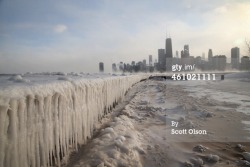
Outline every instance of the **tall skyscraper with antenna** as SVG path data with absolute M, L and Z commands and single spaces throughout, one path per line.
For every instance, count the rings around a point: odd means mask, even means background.
M 173 58 L 172 47 L 172 43 L 171 38 L 166 38 L 165 48 L 166 58 Z
M 170 35 L 170 33 L 169 35 L 167 31 L 166 30 L 166 35 L 165 50 L 166 58 L 173 58 L 172 47 L 172 41 Z
M 171 71 L 173 58 L 172 45 L 172 41 L 170 37 L 170 34 L 169 37 L 166 38 L 165 49 L 166 63 L 166 69 L 167 71 Z

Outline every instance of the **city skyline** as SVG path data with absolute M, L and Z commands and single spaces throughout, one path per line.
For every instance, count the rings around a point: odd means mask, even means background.
M 231 48 L 240 47 L 240 57 L 247 56 L 247 50 L 244 40 L 250 38 L 250 2 L 245 0 L 238 1 L 234 0 L 211 1 L 183 0 L 177 3 L 172 1 L 120 1 L 107 0 L 95 1 L 60 1 L 60 3 L 53 1 L 34 2 L 30 0 L 20 1 L 0 1 L 0 73 L 56 71 L 71 72 L 69 71 L 81 72 L 97 72 L 96 64 L 103 61 L 106 67 L 110 67 L 107 71 L 111 70 L 111 64 L 123 60 L 124 62 L 139 61 L 151 54 L 155 60 L 158 55 L 158 48 L 165 48 L 166 29 L 172 40 L 172 54 L 178 51 L 180 57 L 180 52 L 185 44 L 189 44 L 190 56 L 201 56 L 204 51 L 207 59 L 208 49 L 212 49 L 214 55 L 225 55 L 230 58 Z

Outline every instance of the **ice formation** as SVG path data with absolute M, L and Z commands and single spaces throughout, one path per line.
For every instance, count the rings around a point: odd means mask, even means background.
M 31 82 L 29 80 L 25 79 L 23 79 L 21 75 L 15 75 L 17 76 L 13 76 L 8 79 L 9 80 L 15 82 Z
M 101 79 L 90 79 L 72 80 L 56 82 L 24 87 L 25 86 L 14 87 L 10 89 L 6 89 L 0 90 L 0 167 L 45 167 L 54 164 L 60 167 L 60 159 L 68 156 L 71 148 L 76 149 L 80 145 L 85 143 L 92 135 L 95 123 L 106 113 L 113 107 L 113 105 L 122 99 L 125 93 L 132 85 L 148 76 L 136 75 L 130 76 L 113 76 Z

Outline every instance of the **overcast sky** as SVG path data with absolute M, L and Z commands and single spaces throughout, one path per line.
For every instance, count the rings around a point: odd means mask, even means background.
M 174 56 L 176 50 L 181 51 L 185 44 L 189 44 L 190 50 L 190 54 L 194 56 L 201 56 L 203 51 L 207 55 L 209 47 L 213 50 L 214 55 L 218 55 L 223 54 L 230 58 L 230 48 L 237 46 L 240 48 L 240 55 L 247 55 L 247 50 L 244 43 L 245 39 L 250 40 L 250 0 L 180 0 L 176 1 L 170 0 L 0 0 L 0 73 L 14 73 L 51 71 L 76 72 L 98 72 L 98 62 L 104 62 L 106 71 L 111 71 L 111 64 L 122 61 L 130 64 L 132 60 L 139 61 L 143 59 L 148 59 L 148 55 L 153 55 L 153 59 L 157 58 L 157 49 L 164 48 L 166 35 L 166 31 L 171 36 Z

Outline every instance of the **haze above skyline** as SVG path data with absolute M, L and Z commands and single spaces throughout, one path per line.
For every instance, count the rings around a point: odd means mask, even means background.
M 158 57 L 157 50 L 165 47 L 166 30 L 172 39 L 173 53 L 174 56 L 177 49 L 180 52 L 185 44 L 189 44 L 190 56 L 201 56 L 204 51 L 207 57 L 209 47 L 213 50 L 213 55 L 225 55 L 230 59 L 230 52 L 231 48 L 236 46 L 240 48 L 240 56 L 247 55 L 247 49 L 245 45 L 245 39 L 250 40 L 250 1 L 246 0 L 187 0 L 173 1 L 159 0 L 155 1 L 143 0 L 132 1 L 120 0 L 82 0 L 66 1 L 68 0 L 54 1 L 47 0 L 41 1 L 25 0 L 21 1 L 15 0 L 0 0 L 0 73 L 47 72 L 45 71 L 81 72 L 98 72 L 98 62 L 104 62 L 106 72 L 111 71 L 111 64 L 123 61 L 130 64 L 132 60 L 139 61 L 146 58 L 148 64 L 148 55 L 153 55 L 154 60 Z

